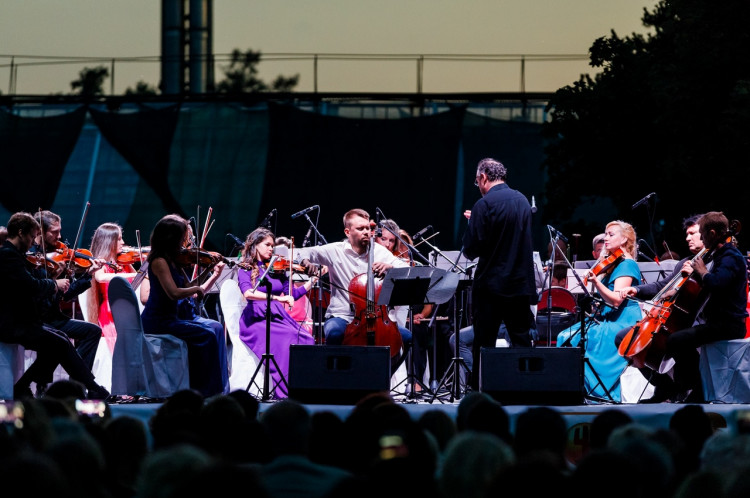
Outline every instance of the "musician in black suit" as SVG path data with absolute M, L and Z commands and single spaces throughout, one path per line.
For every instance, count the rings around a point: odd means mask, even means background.
M 469 226 L 463 238 L 463 253 L 470 259 L 479 258 L 472 289 L 472 311 L 475 336 L 473 344 L 473 356 L 481 362 L 480 353 L 482 347 L 495 347 L 499 327 L 503 321 L 507 328 L 511 347 L 531 347 L 529 330 L 534 322 L 534 317 L 530 307 L 537 299 L 533 266 L 533 254 L 531 228 L 531 208 L 527 199 L 522 193 L 510 188 L 506 182 L 507 170 L 503 164 L 493 158 L 485 158 L 478 163 L 475 182 L 482 196 L 465 215 L 469 220 Z M 480 365 L 472 371 L 472 389 L 478 389 Z
M 672 401 L 696 403 L 703 401 L 698 348 L 702 345 L 722 340 L 740 339 L 746 335 L 747 303 L 747 262 L 732 240 L 728 240 L 729 222 L 722 212 L 708 212 L 699 219 L 700 234 L 704 244 L 708 251 L 704 257 L 709 259 L 712 263 L 709 270 L 703 258 L 695 258 L 684 263 L 680 270 L 687 274 L 694 274 L 694 278 L 699 281 L 708 298 L 702 310 L 705 322 L 695 324 L 691 327 L 673 332 L 667 339 L 664 353 L 666 358 L 675 359 L 673 383 L 664 389 L 665 395 Z
M 8 237 L 0 250 L 0 277 L 4 284 L 0 289 L 0 341 L 11 344 L 21 344 L 24 348 L 38 352 L 36 359 L 14 386 L 14 400 L 33 396 L 29 384 L 45 385 L 52 380 L 53 370 L 61 364 L 71 378 L 80 382 L 88 389 L 87 397 L 105 400 L 109 395 L 107 390 L 95 382 L 94 376 L 76 351 L 69 339 L 63 332 L 43 325 L 40 315 L 40 302 L 69 289 L 71 283 L 66 279 L 39 279 L 32 275 L 26 253 L 40 233 L 40 226 L 29 213 L 15 213 L 7 223 Z

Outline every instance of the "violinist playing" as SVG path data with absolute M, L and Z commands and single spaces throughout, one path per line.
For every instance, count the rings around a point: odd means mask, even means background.
M 120 276 L 131 282 L 136 275 L 136 271 L 132 265 L 120 265 L 116 263 L 117 256 L 122 250 L 124 246 L 121 226 L 115 223 L 102 223 L 95 231 L 92 237 L 90 251 L 94 257 L 109 263 L 104 265 L 94 273 L 94 284 L 88 300 L 88 316 L 90 321 L 100 326 L 110 352 L 113 353 L 117 335 L 108 298 L 108 286 L 113 277 Z
M 729 226 L 727 217 L 721 212 L 707 212 L 698 220 L 699 232 L 707 252 L 703 258 L 698 257 L 684 263 L 681 268 L 683 272 L 694 275 L 709 296 L 701 312 L 705 322 L 671 333 L 666 340 L 665 358 L 674 358 L 673 383 L 662 389 L 656 401 L 670 400 L 674 402 L 699 403 L 704 401 L 699 366 L 698 348 L 705 344 L 723 340 L 741 339 L 746 335 L 747 303 L 747 262 L 731 238 L 727 237 Z M 713 263 L 709 270 L 705 262 L 707 258 Z
M 291 344 L 313 345 L 315 341 L 309 330 L 292 318 L 285 307 L 291 305 L 293 309 L 302 305 L 301 299 L 306 295 L 318 277 L 314 275 L 300 286 L 292 285 L 290 294 L 290 283 L 293 273 L 288 274 L 293 268 L 288 260 L 283 260 L 282 264 L 271 269 L 266 278 L 271 287 L 270 334 L 269 353 L 273 355 L 275 361 L 270 364 L 271 385 L 274 386 L 273 395 L 277 398 L 287 398 L 287 387 L 280 377 L 288 378 L 290 348 Z M 248 302 L 240 317 L 239 330 L 240 339 L 260 358 L 266 353 L 267 298 L 267 287 L 262 283 L 256 287 L 259 278 L 264 275 L 274 252 L 275 242 L 274 234 L 267 228 L 259 227 L 247 236 L 242 251 L 242 262 L 249 264 L 252 269 L 240 269 L 238 273 L 238 281 L 240 289 Z
M 680 275 L 685 265 L 691 258 L 686 256 L 674 268 L 672 274 L 665 278 L 649 283 L 626 287 L 619 292 L 624 299 L 635 297 L 639 300 L 648 300 L 654 298 L 667 284 Z M 648 367 L 642 367 L 638 369 L 649 382 L 655 387 L 653 397 L 638 401 L 644 403 L 653 403 L 665 401 L 675 394 L 671 389 L 673 384 L 671 376 L 667 373 L 660 373 Z M 686 234 L 686 239 L 690 253 L 694 256 L 705 248 L 700 233 L 699 219 L 702 215 L 693 215 L 683 220 L 683 228 Z M 618 348 L 626 335 L 633 327 L 628 325 L 615 336 L 615 344 Z M 702 317 L 697 316 L 696 320 L 703 322 Z
M 632 226 L 626 222 L 617 220 L 606 224 L 604 240 L 604 248 L 598 261 L 585 276 L 586 280 L 593 283 L 593 290 L 601 299 L 600 305 L 594 309 L 594 315 L 584 322 L 586 341 L 583 345 L 584 355 L 588 360 L 584 373 L 584 385 L 588 395 L 617 402 L 621 400 L 619 377 L 627 366 L 626 360 L 619 354 L 614 342 L 616 334 L 623 328 L 634 324 L 643 317 L 638 303 L 622 298 L 620 291 L 639 282 L 641 278 L 640 270 L 633 256 L 635 252 L 636 235 Z M 581 339 L 581 322 L 559 332 L 557 339 L 557 347 L 578 346 Z
M 12 215 L 7 224 L 9 236 L 0 249 L 0 276 L 4 285 L 0 287 L 0 341 L 10 344 L 21 344 L 25 349 L 36 351 L 36 358 L 14 385 L 12 397 L 16 400 L 34 397 L 30 387 L 32 382 L 36 384 L 37 396 L 41 396 L 41 390 L 51 381 L 55 368 L 60 364 L 72 379 L 83 383 L 87 390 L 87 398 L 105 400 L 110 393 L 95 381 L 90 366 L 85 364 L 66 334 L 43 323 L 41 311 L 58 295 L 69 291 L 70 281 L 65 278 L 38 278 L 33 274 L 25 255 L 40 234 L 40 225 L 29 213 L 20 212 Z
M 151 233 L 148 272 L 150 292 L 141 316 L 144 332 L 148 334 L 171 334 L 187 342 L 188 351 L 190 387 L 206 397 L 229 392 L 226 341 L 222 325 L 215 320 L 206 319 L 200 320 L 184 318 L 179 315 L 178 304 L 181 299 L 196 295 L 200 298 L 209 291 L 219 278 L 226 263 L 219 258 L 215 258 L 216 263 L 208 265 L 205 271 L 214 270 L 204 283 L 190 282 L 182 267 L 182 257 L 189 234 L 187 220 L 176 214 L 169 214 L 159 220 Z
M 95 357 L 102 331 L 97 324 L 73 318 L 62 312 L 61 305 L 63 301 L 69 302 L 73 300 L 92 286 L 92 274 L 102 267 L 103 260 L 94 258 L 87 261 L 88 267 L 67 275 L 70 280 L 70 288 L 65 292 L 60 292 L 48 297 L 40 302 L 42 320 L 46 326 L 62 331 L 69 337 L 73 339 L 77 350 L 89 370 L 93 369 Z M 61 217 L 47 209 L 34 214 L 35 219 L 41 228 L 41 237 L 31 249 L 32 252 L 51 254 L 54 259 L 58 256 L 53 252 L 62 245 L 61 228 Z M 35 269 L 33 274 L 38 278 L 66 278 L 64 273 L 67 262 L 60 260 L 58 264 L 58 275 L 51 275 L 46 266 Z M 37 386 L 40 393 L 45 386 Z
M 347 327 L 354 319 L 355 315 L 348 290 L 351 281 L 358 275 L 367 274 L 368 268 L 369 251 L 374 250 L 372 271 L 375 277 L 382 277 L 389 268 L 396 267 L 405 267 L 409 264 L 395 256 L 392 252 L 377 243 L 370 247 L 370 239 L 372 227 L 369 214 L 363 209 L 352 209 L 343 216 L 345 240 L 312 247 L 300 248 L 298 254 L 304 266 L 309 267 L 309 263 L 328 266 L 331 289 L 331 299 L 326 311 L 324 330 L 326 345 L 342 345 Z M 399 325 L 398 330 L 405 348 L 411 344 L 411 331 Z

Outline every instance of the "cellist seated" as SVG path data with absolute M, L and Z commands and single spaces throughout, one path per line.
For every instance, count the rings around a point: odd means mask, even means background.
M 693 309 L 680 305 L 680 313 L 668 315 L 662 328 L 675 330 L 669 330 L 659 352 L 664 358 L 672 358 L 674 362 L 673 376 L 669 376 L 650 371 L 645 367 L 639 370 L 656 386 L 653 397 L 641 402 L 654 402 L 671 401 L 697 403 L 703 401 L 702 389 L 697 350 L 701 345 L 722 340 L 738 339 L 745 336 L 745 321 L 748 315 L 746 308 L 747 265 L 743 256 L 732 241 L 740 228 L 735 222 L 731 228 L 727 219 L 722 212 L 709 212 L 704 215 L 691 217 L 684 221 L 690 251 L 695 255 L 691 260 L 685 259 L 676 266 L 672 277 L 652 284 L 622 289 L 622 296 L 653 297 L 663 288 L 685 273 L 689 273 L 694 285 L 690 289 L 698 287 L 701 295 L 713 296 L 706 299 L 692 299 Z M 691 313 L 692 323 L 682 328 L 671 327 L 671 316 L 686 314 L 683 309 Z M 616 339 L 620 352 L 628 347 L 630 329 L 619 332 Z M 679 291 L 681 297 L 687 287 L 683 285 Z
M 373 229 L 369 214 L 361 209 L 352 209 L 345 214 L 343 219 L 345 240 L 325 244 L 320 246 L 300 248 L 297 253 L 303 266 L 307 266 L 311 263 L 328 266 L 331 289 L 331 299 L 327 308 L 324 326 L 325 342 L 329 345 L 352 344 L 345 336 L 353 323 L 363 317 L 355 315 L 358 300 L 376 308 L 377 295 L 373 302 L 369 302 L 364 290 L 354 293 L 350 292 L 350 284 L 354 284 L 356 279 L 371 272 L 375 284 L 391 267 L 406 267 L 408 264 L 395 256 L 387 249 L 380 244 L 370 243 L 373 238 Z M 391 358 L 400 358 L 398 348 L 392 347 L 393 343 L 403 344 L 404 352 L 412 341 L 411 331 L 389 320 L 386 313 L 378 313 L 377 325 L 379 329 L 385 329 L 385 333 L 391 341 Z M 372 263 L 370 268 L 370 256 L 372 256 Z M 395 367 L 401 361 L 397 360 Z

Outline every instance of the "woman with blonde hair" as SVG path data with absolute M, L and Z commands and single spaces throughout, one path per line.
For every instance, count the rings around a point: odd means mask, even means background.
M 135 269 L 130 265 L 116 266 L 115 264 L 118 253 L 122 251 L 124 245 L 121 226 L 115 223 L 102 223 L 95 231 L 93 235 L 90 250 L 94 258 L 101 259 L 112 264 L 103 266 L 94 273 L 91 291 L 87 302 L 88 320 L 99 324 L 110 351 L 113 352 L 117 334 L 108 300 L 108 286 L 113 277 L 120 276 L 132 281 L 136 274 Z
M 635 260 L 636 248 L 636 232 L 630 224 L 619 220 L 608 222 L 604 234 L 604 246 L 599 260 L 585 276 L 592 285 L 592 294 L 599 298 L 590 316 L 584 322 L 585 342 L 582 346 L 586 360 L 584 372 L 584 385 L 586 392 L 591 398 L 606 401 L 621 401 L 619 377 L 627 366 L 626 360 L 619 354 L 614 340 L 617 333 L 625 327 L 635 325 L 642 317 L 642 312 L 637 302 L 622 298 L 619 291 L 625 288 L 640 283 L 641 275 L 638 265 Z M 561 347 L 571 346 L 578 347 L 581 341 L 581 324 L 580 322 L 558 333 L 556 346 Z M 610 260 L 612 264 L 599 264 Z

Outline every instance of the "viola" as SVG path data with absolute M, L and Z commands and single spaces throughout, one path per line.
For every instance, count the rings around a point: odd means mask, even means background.
M 680 273 L 674 276 L 653 299 L 653 305 L 644 318 L 629 330 L 618 348 L 618 353 L 639 369 L 645 367 L 658 371 L 665 354 L 667 339 L 672 333 L 692 326 L 699 310 L 708 298 L 707 293 L 693 275 Z M 729 243 L 739 231 L 739 221 L 733 220 L 723 242 Z M 714 251 L 705 247 L 692 258 L 691 262 L 700 258 L 705 262 L 709 261 Z
M 596 263 L 589 271 L 595 276 L 609 272 L 623 259 L 625 255 L 623 250 L 620 247 L 611 252 L 608 256 L 599 259 Z M 583 279 L 584 286 L 588 284 L 588 278 L 586 275 Z

